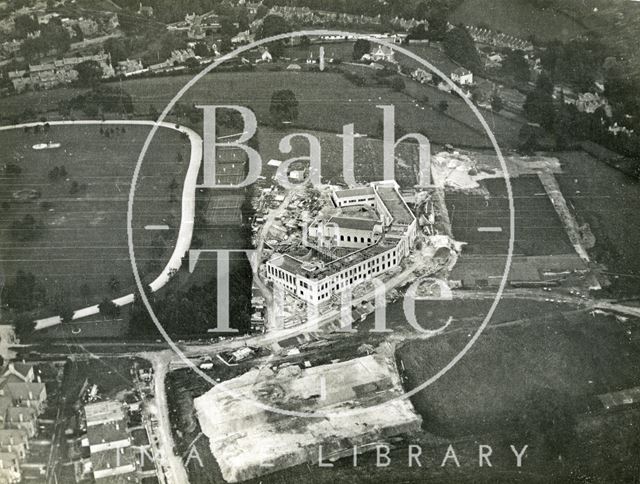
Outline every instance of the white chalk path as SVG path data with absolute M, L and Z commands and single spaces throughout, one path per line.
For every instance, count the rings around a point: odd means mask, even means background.
M 174 250 L 169 260 L 163 270 L 154 281 L 149 286 L 153 293 L 163 287 L 170 279 L 172 273 L 181 267 L 183 258 L 190 247 L 193 232 L 195 209 L 195 194 L 197 178 L 202 158 L 203 148 L 202 140 L 199 134 L 189 128 L 166 122 L 161 122 L 160 127 L 171 129 L 188 135 L 191 145 L 191 153 L 188 167 L 183 186 L 181 215 L 181 219 L 178 236 Z M 78 120 L 76 121 L 49 121 L 48 124 L 52 126 L 61 125 L 137 125 L 154 126 L 156 121 L 136 120 Z M 98 304 L 73 311 L 73 320 L 95 315 L 99 313 Z M 54 326 L 61 323 L 60 315 L 36 320 L 36 330 Z M 0 131 L 16 129 L 22 129 L 26 127 L 42 126 L 43 122 L 34 122 L 0 127 Z M 129 294 L 112 300 L 118 307 L 133 303 L 134 294 Z

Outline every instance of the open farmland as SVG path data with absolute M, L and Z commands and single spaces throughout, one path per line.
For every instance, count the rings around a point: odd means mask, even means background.
M 0 184 L 3 206 L 0 236 L 2 256 L 2 270 L 10 282 L 18 270 L 32 272 L 51 298 L 61 297 L 75 307 L 98 302 L 104 297 L 126 294 L 134 283 L 127 249 L 126 214 L 130 183 L 137 157 L 150 127 L 127 125 L 105 125 L 104 130 L 110 129 L 109 136 L 100 133 L 102 126 L 96 125 L 52 126 L 47 133 L 11 129 L 0 133 L 6 161 L 15 163 L 23 170 L 17 175 L 4 175 Z M 134 241 L 142 275 L 155 276 L 161 270 L 173 246 L 180 220 L 180 195 L 190 153 L 190 143 L 172 130 L 166 130 L 152 142 L 140 174 L 134 207 Z M 32 145 L 50 141 L 60 143 L 60 148 L 33 150 Z M 37 227 L 28 234 L 23 223 L 26 216 L 33 217 Z M 166 224 L 170 229 L 158 232 L 144 230 L 145 225 Z M 52 172 L 63 165 L 66 173 L 62 176 L 53 177 Z M 174 178 L 177 185 L 174 189 L 168 188 Z M 109 287 L 112 275 L 118 282 Z
M 472 146 L 491 146 L 487 136 L 433 109 L 420 106 L 411 96 L 382 87 L 357 87 L 338 74 L 334 73 L 292 72 L 282 71 L 274 72 L 256 71 L 241 73 L 225 72 L 211 73 L 196 83 L 179 101 L 185 104 L 235 104 L 250 107 L 256 114 L 259 123 L 268 123 L 270 119 L 269 110 L 271 96 L 275 90 L 273 86 L 291 89 L 299 102 L 297 126 L 321 131 L 342 132 L 343 124 L 354 123 L 356 132 L 377 136 L 383 112 L 375 104 L 394 104 L 396 111 L 397 124 L 406 130 L 424 132 L 433 142 Z M 135 100 L 137 111 L 146 113 L 151 106 L 160 109 L 188 82 L 191 76 L 176 76 L 176 77 L 144 79 L 124 82 L 123 86 Z M 474 117 L 470 110 L 468 116 Z

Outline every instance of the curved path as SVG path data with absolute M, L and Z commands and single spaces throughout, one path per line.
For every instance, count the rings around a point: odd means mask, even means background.
M 173 253 L 163 270 L 149 285 L 153 293 L 163 287 L 170 279 L 173 272 L 181 267 L 182 259 L 190 247 L 193 232 L 195 209 L 195 194 L 197 178 L 202 159 L 203 145 L 200 135 L 189 128 L 166 122 L 158 124 L 164 128 L 172 129 L 188 136 L 191 144 L 191 153 L 188 167 L 184 182 L 182 196 L 181 219 L 178 235 Z M 144 120 L 78 120 L 74 121 L 48 121 L 49 126 L 64 125 L 133 125 L 154 126 L 157 122 Z M 73 320 L 99 314 L 98 304 L 73 311 Z M 62 322 L 60 316 L 54 316 L 36 320 L 36 330 L 56 325 Z M 34 122 L 0 127 L 0 131 L 19 129 L 27 127 L 42 126 L 43 122 Z M 129 294 L 112 300 L 118 307 L 133 303 L 134 294 Z

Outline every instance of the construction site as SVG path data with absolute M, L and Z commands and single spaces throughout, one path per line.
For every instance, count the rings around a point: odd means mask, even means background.
M 239 482 L 306 462 L 317 462 L 321 452 L 323 460 L 330 461 L 352 454 L 355 446 L 362 451 L 370 450 L 375 443 L 385 443 L 392 437 L 407 435 L 420 430 L 422 421 L 409 399 L 395 399 L 404 394 L 390 345 L 383 344 L 372 354 L 349 360 L 311 367 L 300 365 L 262 366 L 218 385 L 194 401 L 202 432 L 209 438 L 210 448 L 227 482 Z M 295 416 L 279 413 L 277 409 L 294 411 L 300 415 Z

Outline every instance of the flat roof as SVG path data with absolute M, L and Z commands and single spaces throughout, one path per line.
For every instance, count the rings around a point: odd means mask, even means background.
M 348 189 L 342 190 L 338 190 L 334 191 L 334 195 L 338 198 L 348 198 L 356 196 L 369 196 L 374 194 L 373 187 L 361 187 L 359 188 Z
M 121 420 L 125 417 L 121 402 L 111 401 L 105 401 L 86 405 L 84 408 L 88 427 L 99 423 L 103 423 L 107 421 L 116 421 Z
M 87 435 L 90 445 L 93 445 L 120 441 L 128 438 L 129 436 L 126 430 L 126 424 L 124 420 L 121 420 L 116 422 L 112 422 L 91 426 L 87 428 Z
M 377 189 L 377 193 L 393 217 L 395 223 L 407 225 L 411 224 L 415 218 L 398 192 L 395 188 L 378 186 Z

